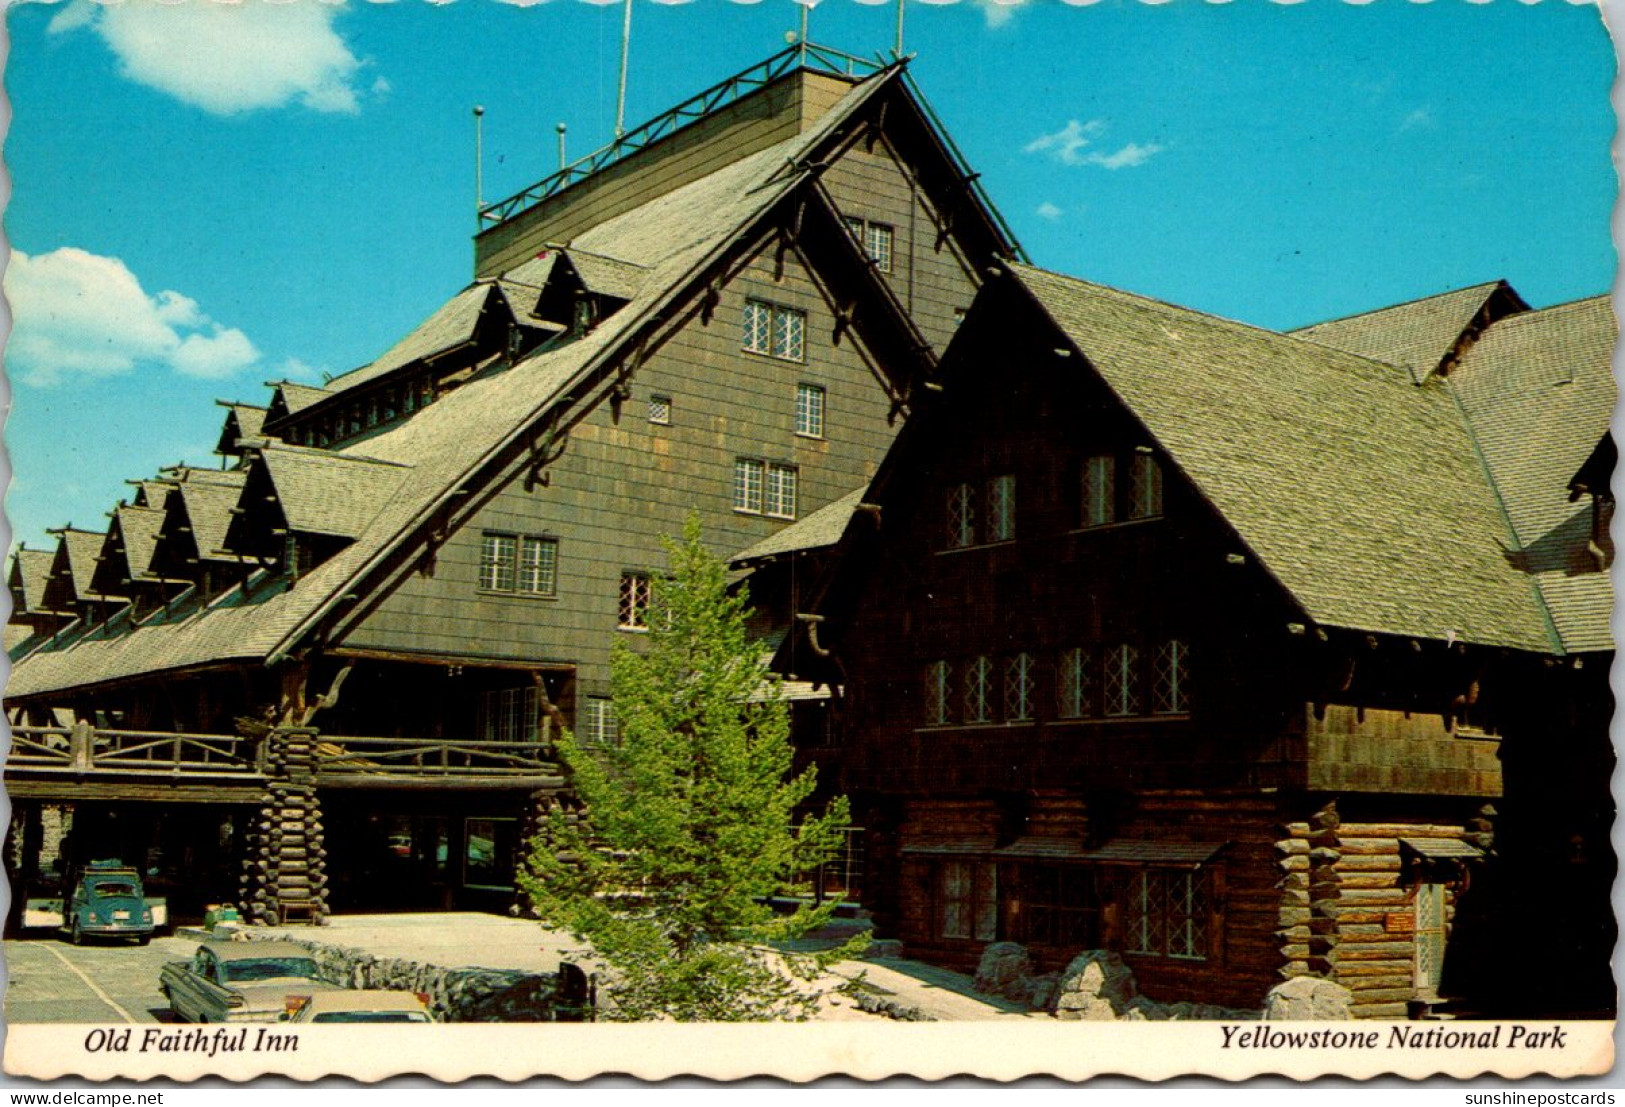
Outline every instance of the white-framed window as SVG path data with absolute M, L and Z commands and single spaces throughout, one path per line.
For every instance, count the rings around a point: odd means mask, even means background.
M 1156 458 L 1147 453 L 1137 452 L 1132 456 L 1129 468 L 1128 515 L 1130 519 L 1154 518 L 1162 515 L 1163 487 L 1161 467 Z
M 993 662 L 986 656 L 975 657 L 967 666 L 964 689 L 964 721 L 968 723 L 980 723 L 989 721 L 991 716 L 993 689 Z
M 1020 653 L 1007 659 L 1005 670 L 1005 719 L 1013 722 L 1030 721 L 1033 717 L 1036 682 L 1036 668 L 1033 657 L 1026 653 Z
M 1015 539 L 1015 476 L 1006 474 L 992 478 L 987 485 L 987 516 L 988 520 L 986 541 L 990 543 L 1008 541 Z
M 1186 870 L 1148 868 L 1135 871 L 1129 876 L 1124 889 L 1124 919 L 1128 952 L 1204 961 L 1208 956 L 1212 922 L 1212 879 L 1208 869 Z
M 1086 718 L 1095 715 L 1095 680 L 1093 668 L 1094 657 L 1090 650 L 1079 647 L 1065 650 L 1060 655 L 1057 687 L 1059 716 L 1063 718 Z
M 1080 524 L 1085 527 L 1102 526 L 1116 521 L 1115 481 L 1116 462 L 1114 457 L 1109 455 L 1096 455 L 1085 459 L 1082 471 Z
M 1189 711 L 1188 671 L 1189 648 L 1182 640 L 1174 639 L 1159 644 L 1155 654 L 1152 705 L 1153 714 L 1183 714 Z
M 777 518 L 792 519 L 796 518 L 798 471 L 792 466 L 769 463 L 766 467 L 766 475 L 763 514 Z
M 868 258 L 872 260 L 879 272 L 892 272 L 894 248 L 894 228 L 889 224 L 848 216 L 844 220 L 849 232 Z
M 947 661 L 940 660 L 931 663 L 927 666 L 925 674 L 925 721 L 927 725 L 946 725 L 950 720 L 950 695 L 951 667 Z
M 735 463 L 733 493 L 733 506 L 736 511 L 758 514 L 762 512 L 766 463 L 758 459 L 738 458 Z
M 538 741 L 540 731 L 538 691 L 534 685 L 487 691 L 480 694 L 477 703 L 476 729 L 482 741 L 523 743 Z
M 802 361 L 805 355 L 806 312 L 798 309 L 753 299 L 746 301 L 743 319 L 743 348 L 748 351 L 787 360 Z
M 733 488 L 733 506 L 735 511 L 788 519 L 796 518 L 798 486 L 798 469 L 794 466 L 767 462 L 761 459 L 738 458 L 735 464 Z
M 936 933 L 941 938 L 989 941 L 997 938 L 997 865 L 990 861 L 954 859 L 938 863 L 936 878 Z
M 802 383 L 797 385 L 795 415 L 795 433 L 800 436 L 814 438 L 823 438 L 824 432 L 825 388 L 812 384 Z
M 554 538 L 485 532 L 482 537 L 479 586 L 480 590 L 552 597 L 556 593 L 558 544 Z
M 516 576 L 518 539 L 516 535 L 485 533 L 482 537 L 480 576 L 480 589 L 490 591 L 514 591 Z
M 587 697 L 583 702 L 579 738 L 583 746 L 602 748 L 619 745 L 619 731 L 611 699 L 607 697 Z
M 1138 675 L 1138 650 L 1132 645 L 1120 644 L 1108 648 L 1105 655 L 1104 692 L 1105 707 L 1104 711 L 1107 716 L 1121 717 L 1141 714 L 1141 705 Z
M 949 548 L 964 548 L 976 544 L 976 511 L 973 485 L 966 483 L 950 487 L 947 494 L 947 544 Z
M 622 573 L 620 583 L 618 626 L 624 630 L 647 630 L 649 623 L 648 619 L 652 596 L 652 578 L 647 572 L 629 570 Z
M 672 397 L 664 395 L 651 395 L 648 402 L 648 422 L 652 424 L 669 425 L 671 421 L 672 403 Z

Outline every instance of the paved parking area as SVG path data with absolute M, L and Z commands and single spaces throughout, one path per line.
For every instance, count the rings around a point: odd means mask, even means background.
M 158 990 L 160 968 L 168 961 L 190 959 L 197 942 L 179 937 L 159 937 L 144 948 L 124 942 L 75 946 L 60 938 L 46 936 L 4 941 L 7 986 L 3 1005 L 7 1023 L 152 1023 L 170 1021 L 169 1007 Z

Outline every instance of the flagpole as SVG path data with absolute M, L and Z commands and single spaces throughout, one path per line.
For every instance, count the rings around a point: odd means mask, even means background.
M 897 0 L 897 16 L 895 54 L 899 58 L 903 57 L 904 45 L 904 13 L 906 0 Z
M 632 14 L 632 0 L 625 0 L 624 7 L 622 44 L 615 132 L 615 136 L 618 140 L 624 133 L 625 104 Z

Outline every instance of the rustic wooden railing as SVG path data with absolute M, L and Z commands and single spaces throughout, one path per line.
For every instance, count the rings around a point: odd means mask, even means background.
M 55 769 L 82 772 L 157 772 L 254 774 L 264 772 L 259 759 L 259 740 L 236 735 L 98 729 L 82 723 L 72 727 L 39 727 L 15 725 L 11 727 L 12 748 L 6 763 L 10 769 Z
M 558 772 L 551 744 L 537 742 L 489 741 L 446 738 L 323 736 L 317 743 L 316 771 L 323 776 L 352 774 L 379 775 L 498 777 L 505 776 L 527 777 Z

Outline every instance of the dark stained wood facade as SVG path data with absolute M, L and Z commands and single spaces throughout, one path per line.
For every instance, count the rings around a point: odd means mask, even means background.
M 1609 820 L 1606 699 L 1583 691 L 1583 663 L 1500 649 L 1316 625 L 1070 342 L 1009 278 L 988 285 L 903 434 L 841 544 L 842 559 L 817 602 L 819 642 L 834 655 L 821 665 L 805 641 L 796 656 L 797 675 L 843 684 L 840 737 L 812 752 L 864 824 L 878 933 L 902 939 L 907 953 L 969 971 L 990 940 L 1025 942 L 1042 971 L 1057 969 L 1082 948 L 1119 949 L 1151 997 L 1257 1008 L 1270 986 L 1297 974 L 1327 976 L 1353 990 L 1357 1016 L 1402 1017 L 1437 1006 L 1441 995 L 1507 1003 L 1483 977 L 1484 955 L 1532 916 L 1563 836 L 1542 826 L 1571 800 L 1572 849 L 1600 850 Z M 1582 922 L 1558 925 L 1566 998 L 1519 996 L 1546 1009 L 1611 1007 L 1606 971 L 1609 911 L 1599 896 L 1613 865 L 1599 853 L 1562 876 L 1587 903 Z M 1105 509 L 1096 464 L 1112 458 Z M 1564 753 L 1542 756 L 1543 735 L 1562 742 Z

